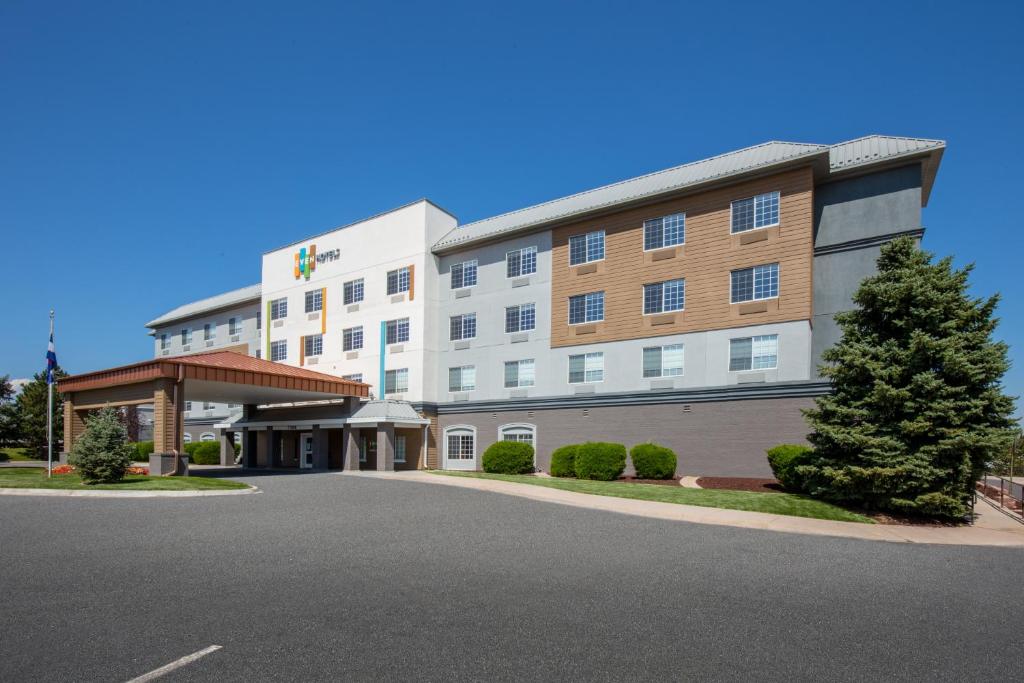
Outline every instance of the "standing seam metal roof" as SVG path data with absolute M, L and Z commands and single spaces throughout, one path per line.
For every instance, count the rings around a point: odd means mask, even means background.
M 180 306 L 147 323 L 146 327 L 152 328 L 186 318 L 255 300 L 261 299 L 261 284 L 256 284 L 234 290 Z

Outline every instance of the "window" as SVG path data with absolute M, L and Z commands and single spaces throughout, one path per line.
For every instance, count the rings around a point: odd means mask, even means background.
M 240 329 L 237 318 L 233 317 L 228 320 L 229 335 L 233 336 L 240 334 Z
M 779 282 L 779 265 L 775 263 L 731 272 L 731 302 L 736 303 L 773 298 L 778 296 Z
M 569 356 L 569 383 L 594 383 L 603 381 L 604 366 L 603 357 L 603 352 L 589 353 Z
M 601 230 L 588 233 L 584 235 L 571 236 L 569 240 L 570 266 L 604 259 L 605 253 L 605 232 Z
M 600 321 L 604 319 L 604 291 L 569 297 L 569 324 L 578 324 L 590 322 Z
M 663 346 L 647 347 L 643 349 L 643 378 L 651 378 L 681 376 L 683 372 L 684 358 L 684 349 L 683 344 L 672 344 Z
M 262 327 L 262 313 L 259 309 L 256 312 L 256 329 L 261 331 Z
M 731 209 L 731 233 L 737 233 L 779 224 L 779 203 L 780 193 L 776 191 L 732 202 Z
M 169 347 L 169 335 L 165 333 L 160 335 L 160 350 L 167 350 Z
M 653 250 L 683 244 L 685 240 L 685 213 L 680 213 L 644 221 L 644 250 Z
M 186 432 L 182 434 L 183 442 L 184 443 L 191 443 L 192 441 L 192 437 L 190 433 Z
M 472 460 L 475 456 L 475 434 L 470 428 L 460 428 L 458 429 L 451 429 L 446 431 L 446 458 L 449 460 Z
M 511 333 L 527 331 L 535 329 L 535 305 L 531 303 L 514 306 L 506 307 L 505 312 L 505 333 Z
M 685 303 L 685 280 L 679 279 L 660 283 L 644 285 L 644 293 L 643 310 L 644 314 L 651 314 L 683 310 Z
M 522 360 L 510 361 L 504 363 L 504 384 L 505 388 L 515 388 L 532 387 L 535 383 L 535 363 L 534 359 L 526 359 Z
M 342 375 L 342 379 L 351 381 L 356 382 L 363 382 L 363 373 L 353 373 L 355 374 Z
M 345 282 L 343 286 L 343 302 L 345 306 L 363 301 L 364 295 L 364 280 L 361 278 L 351 281 Z
M 734 339 L 730 339 L 729 371 L 739 371 L 763 369 L 772 369 L 777 367 L 778 347 L 778 335 L 773 334 Z
M 528 275 L 536 272 L 537 255 L 537 246 L 531 246 L 516 250 L 507 252 L 506 257 L 506 262 L 507 278 L 513 278 Z
M 470 366 L 453 367 L 449 368 L 449 392 L 458 392 L 471 391 L 475 390 L 475 366 L 469 365 Z
M 322 310 L 322 299 L 323 289 L 317 289 L 305 292 L 305 313 L 317 312 Z
M 180 333 L 180 338 L 182 346 L 187 346 L 191 344 L 191 339 L 192 337 L 191 330 L 187 328 L 183 328 Z
M 363 326 L 356 326 L 358 327 L 348 328 L 343 330 L 343 351 L 351 351 L 363 348 Z
M 211 341 L 215 339 L 216 335 L 216 327 L 214 324 L 206 323 L 204 326 L 204 341 Z
M 409 291 L 410 287 L 410 267 L 404 267 L 387 273 L 387 294 L 391 295 Z
M 502 426 L 499 430 L 501 440 L 519 442 L 528 444 L 532 447 L 535 447 L 535 427 L 532 425 L 508 425 Z
M 208 401 L 204 401 L 202 407 L 204 411 L 209 411 L 214 409 L 214 403 Z
M 288 311 L 288 302 L 286 297 L 270 301 L 270 314 L 271 320 L 283 319 L 287 317 Z
M 270 342 L 270 360 L 276 362 L 287 360 L 287 340 L 279 340 Z
M 192 402 L 190 401 L 186 401 L 185 404 L 184 408 L 185 412 L 190 412 L 192 409 Z
M 393 344 L 407 342 L 409 341 L 409 318 L 393 320 L 386 322 L 386 344 Z
M 304 353 L 305 357 L 318 356 L 322 354 L 323 344 L 322 334 L 315 334 L 313 335 L 308 335 L 304 337 Z
M 396 435 L 395 440 L 395 444 L 394 463 L 406 463 L 406 437 L 403 435 Z
M 262 358 L 262 350 L 260 349 L 256 349 L 255 356 L 255 358 L 260 359 Z
M 475 338 L 476 334 L 476 318 L 475 313 L 471 313 L 450 317 L 450 340 L 455 341 Z
M 396 369 L 385 371 L 385 384 L 384 393 L 389 394 L 402 393 L 408 391 L 408 369 Z
M 477 284 L 477 260 L 473 260 L 451 265 L 451 288 L 456 289 L 473 286 Z

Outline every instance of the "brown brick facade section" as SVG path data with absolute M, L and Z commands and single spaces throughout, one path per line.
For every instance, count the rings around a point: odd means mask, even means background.
M 747 325 L 810 319 L 812 314 L 813 208 L 813 175 L 810 167 L 556 228 L 552 232 L 552 347 L 631 339 Z M 730 270 L 778 262 L 780 274 L 779 298 L 752 306 L 730 305 Z M 780 226 L 736 235 L 730 234 L 732 201 L 771 191 L 780 191 Z M 643 251 L 643 221 L 685 211 L 685 245 L 652 252 Z M 685 310 L 662 316 L 643 315 L 643 285 L 685 277 Z M 599 291 L 605 291 L 605 319 L 595 325 L 568 325 L 568 296 Z M 569 267 L 569 237 L 597 230 L 606 231 L 605 260 L 581 266 Z
M 651 441 L 673 448 L 678 457 L 677 475 L 771 477 L 764 450 L 780 443 L 803 443 L 809 430 L 799 409 L 810 407 L 813 401 L 808 398 L 778 398 L 696 403 L 690 404 L 688 412 L 683 404 L 655 405 L 450 414 L 440 415 L 442 429 L 455 425 L 471 425 L 477 428 L 476 452 L 478 465 L 483 451 L 497 440 L 500 426 L 513 423 L 535 424 L 537 445 L 537 467 L 549 471 L 551 451 L 562 445 L 590 441 L 608 441 L 622 443 L 628 448 L 639 443 Z

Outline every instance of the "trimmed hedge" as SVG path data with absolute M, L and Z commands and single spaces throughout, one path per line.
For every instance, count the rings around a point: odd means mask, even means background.
M 529 443 L 510 441 L 497 441 L 486 449 L 482 458 L 483 472 L 506 474 L 521 474 L 534 472 L 534 449 Z
M 220 464 L 220 443 L 217 441 L 208 441 L 186 444 L 185 449 L 189 456 L 189 462 L 192 464 L 205 465 L 211 465 Z M 193 448 L 189 450 L 190 445 Z
M 666 447 L 651 443 L 645 443 L 634 446 L 630 453 L 631 458 L 638 478 L 647 479 L 669 479 L 674 476 L 677 465 L 677 457 L 674 451 Z
M 802 491 L 804 482 L 797 469 L 800 465 L 807 464 L 809 457 L 813 452 L 812 448 L 803 445 L 787 444 L 781 444 L 767 450 L 767 459 L 775 477 L 784 488 L 790 491 Z
M 611 481 L 617 479 L 625 469 L 627 452 L 626 448 L 623 444 L 598 442 L 588 442 L 578 446 L 576 452 L 574 460 L 574 467 L 577 478 L 584 479 Z
M 154 451 L 154 441 L 141 441 L 129 444 L 133 449 L 133 461 L 138 462 L 148 462 L 150 456 Z
M 550 474 L 556 477 L 575 477 L 575 457 L 578 446 L 574 444 L 563 446 L 555 450 L 551 455 Z

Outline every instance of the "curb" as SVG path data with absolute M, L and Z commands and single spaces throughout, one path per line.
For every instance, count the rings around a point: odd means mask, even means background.
M 110 498 L 120 498 L 124 499 L 141 498 L 177 498 L 242 495 L 262 493 L 256 486 L 245 489 L 231 489 L 222 491 L 210 490 L 152 491 L 74 490 L 54 489 L 22 488 L 0 488 L 0 496 L 32 496 L 57 497 Z

